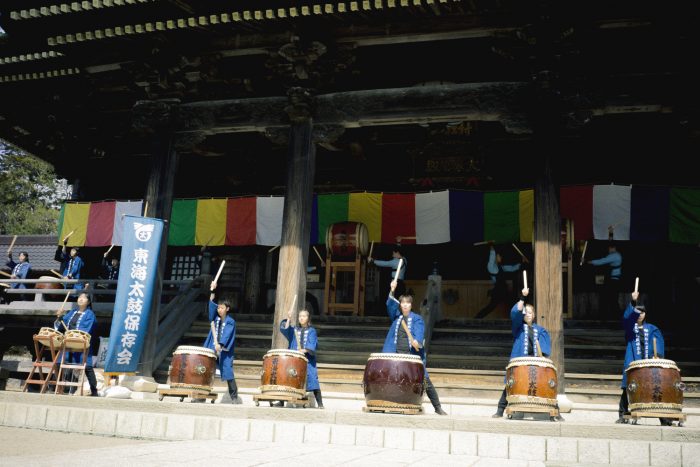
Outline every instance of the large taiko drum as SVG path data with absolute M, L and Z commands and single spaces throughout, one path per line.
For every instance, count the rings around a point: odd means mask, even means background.
M 630 412 L 643 412 L 658 414 L 678 414 L 682 412 L 683 396 L 685 385 L 681 380 L 680 370 L 674 361 L 665 359 L 642 359 L 631 362 L 627 369 L 627 392 Z
M 54 350 L 60 348 L 63 343 L 64 336 L 61 332 L 54 329 L 50 327 L 42 327 L 39 331 L 34 337 L 35 340 L 39 342 L 43 345 L 49 347 L 53 346 Z
M 367 408 L 370 411 L 415 410 L 422 411 L 422 402 L 424 391 L 424 367 L 421 359 L 418 355 L 391 353 L 371 353 L 367 362 L 364 373 L 363 384 Z
M 326 235 L 326 248 L 330 251 L 333 258 L 341 258 L 354 259 L 357 255 L 366 256 L 369 250 L 369 236 L 367 228 L 365 224 L 358 222 L 345 222 L 328 225 Z
M 277 349 L 273 349 L 264 354 L 260 390 L 262 394 L 270 396 L 294 396 L 305 397 L 306 393 L 307 373 L 307 367 L 308 361 L 303 352 L 293 350 Z
M 34 284 L 35 289 L 50 290 L 54 289 L 59 290 L 64 288 L 62 284 L 57 281 L 61 280 L 52 276 L 42 276 L 38 279 L 42 281 Z M 43 294 L 43 300 L 52 299 L 62 299 L 66 297 L 63 295 Z
M 174 352 L 169 374 L 170 384 L 171 388 L 190 389 L 211 392 L 213 385 L 213 380 L 216 368 L 216 353 L 212 350 L 205 347 L 191 346 L 178 346 Z
M 534 411 L 545 409 L 557 409 L 557 387 L 558 383 L 556 367 L 550 359 L 543 357 L 536 357 L 524 357 L 512 358 L 506 368 L 506 384 L 508 407 L 514 411 L 527 412 L 530 408 Z

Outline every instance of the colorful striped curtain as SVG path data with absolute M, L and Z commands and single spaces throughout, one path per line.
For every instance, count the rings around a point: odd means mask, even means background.
M 324 194 L 314 196 L 312 213 L 311 244 L 325 244 L 327 226 L 335 223 L 351 221 L 362 222 L 368 227 L 370 242 L 394 243 L 400 235 L 403 244 L 470 243 L 488 240 L 504 243 L 532 241 L 534 225 L 534 190 L 484 192 L 451 190 L 417 194 L 359 193 Z M 594 238 L 607 239 L 608 227 L 613 225 L 616 240 L 667 241 L 690 244 L 700 242 L 700 189 L 606 185 L 562 187 L 560 193 L 560 217 L 575 221 L 575 238 L 581 240 Z M 169 244 L 173 246 L 207 245 L 211 246 L 278 245 L 281 241 L 284 198 L 267 196 L 223 199 L 174 199 L 169 226 Z M 123 214 L 140 215 L 142 208 L 142 201 L 117 202 L 105 201 L 89 203 L 67 203 L 62 206 L 58 224 L 59 242 L 71 231 L 75 231 L 69 241 L 69 245 L 96 247 L 121 244 Z

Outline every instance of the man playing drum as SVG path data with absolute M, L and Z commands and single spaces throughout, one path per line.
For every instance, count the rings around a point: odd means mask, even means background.
M 413 297 L 409 295 L 401 295 L 398 300 L 393 296 L 397 286 L 397 281 L 393 280 L 391 284 L 390 292 L 387 302 L 387 312 L 392 322 L 386 337 L 382 353 L 406 353 L 420 356 L 425 369 L 426 363 L 425 350 L 422 345 L 424 337 L 424 321 L 420 315 L 412 312 L 412 303 Z M 429 377 L 426 368 L 424 377 L 426 392 L 437 414 L 442 415 L 448 414 L 443 410 L 436 390 Z M 410 340 L 409 335 L 401 322 L 404 321 L 412 339 Z
M 231 307 L 231 302 L 227 299 L 220 300 L 218 304 L 214 301 L 215 295 L 214 291 L 217 286 L 217 282 L 212 282 L 210 286 L 211 292 L 209 306 L 209 320 L 211 324 L 211 328 L 203 346 L 216 352 L 218 359 L 218 366 L 220 374 L 222 380 L 227 382 L 230 397 L 233 404 L 242 404 L 237 393 L 238 389 L 236 383 L 233 372 L 235 328 L 235 321 L 229 314 Z
M 628 414 L 627 374 L 626 370 L 633 361 L 652 358 L 656 354 L 659 358 L 664 358 L 664 341 L 661 331 L 654 325 L 645 322 L 646 314 L 646 309 L 644 305 L 638 302 L 639 292 L 634 290 L 631 294 L 631 300 L 623 313 L 623 325 L 627 344 L 624 365 L 621 388 L 622 392 L 619 403 L 618 418 L 615 423 L 628 423 L 623 415 Z M 667 418 L 660 418 L 661 425 L 668 426 L 672 425 L 672 420 Z
M 299 326 L 291 326 L 293 310 L 289 310 L 287 319 L 283 320 L 280 325 L 280 331 L 289 341 L 289 349 L 303 352 L 308 360 L 306 390 L 313 392 L 319 409 L 324 409 L 318 376 L 316 359 L 317 337 L 317 333 L 314 327 L 310 326 L 309 310 L 303 309 L 298 312 L 298 320 Z
M 19 263 L 14 262 L 11 251 L 8 251 L 8 260 L 6 264 L 11 270 L 11 279 L 27 279 L 29 272 L 31 269 L 31 264 L 27 261 L 29 260 L 28 253 L 23 251 L 19 255 Z M 12 289 L 27 289 L 26 284 L 18 283 L 13 283 L 11 286 Z M 25 295 L 21 295 L 19 300 L 24 300 L 26 299 Z
M 77 303 L 77 307 L 64 315 L 62 309 L 57 311 L 57 318 L 54 324 L 54 328 L 58 331 L 65 332 L 74 330 L 86 332 L 93 337 L 96 324 L 96 317 L 91 307 L 91 302 L 87 293 L 82 293 L 78 296 Z M 97 382 L 91 359 L 91 354 L 89 351 L 85 368 L 85 372 L 90 386 L 91 396 L 98 396 Z M 83 352 L 67 352 L 65 358 L 67 358 L 69 363 L 82 363 Z
M 397 244 L 392 248 L 392 259 L 384 261 L 385 260 L 376 260 L 370 256 L 367 259 L 369 263 L 374 262 L 375 265 L 379 267 L 391 268 L 391 279 L 397 283 L 396 288 L 396 293 L 400 296 L 405 293 L 405 285 L 404 280 L 407 263 L 407 259 L 403 254 L 401 245 Z M 397 278 L 396 276 L 398 267 L 401 262 L 402 267 Z
M 511 308 L 512 332 L 514 340 L 510 357 L 511 359 L 519 357 L 534 356 L 538 356 L 537 346 L 538 346 L 543 356 L 548 357 L 551 352 L 551 345 L 550 338 L 546 329 L 534 322 L 535 318 L 535 311 L 533 305 L 525 303 L 529 292 L 529 288 L 522 288 L 520 300 Z M 508 404 L 507 399 L 507 390 L 505 387 L 498 403 L 497 412 L 491 417 L 496 418 L 501 418 Z

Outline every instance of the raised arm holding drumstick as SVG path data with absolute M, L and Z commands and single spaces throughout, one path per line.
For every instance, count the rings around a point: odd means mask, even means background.
M 218 366 L 222 381 L 227 381 L 229 395 L 233 404 L 240 404 L 241 402 L 238 396 L 238 390 L 233 371 L 235 331 L 236 324 L 234 319 L 230 314 L 232 305 L 229 299 L 220 299 L 218 303 L 214 302 L 215 296 L 215 291 L 217 287 L 217 281 L 223 268 L 224 262 L 223 260 L 215 279 L 210 285 L 209 320 L 211 324 L 209 333 L 203 345 L 205 347 L 215 351 L 218 357 Z
M 527 285 L 527 279 L 526 272 L 523 270 L 523 281 L 525 285 L 521 291 L 519 299 L 513 306 L 510 313 L 512 328 L 512 333 L 514 340 L 510 355 L 510 359 L 530 356 L 539 357 L 549 357 L 551 350 L 551 341 L 547 330 L 535 322 L 536 318 L 535 310 L 534 306 L 527 302 L 530 291 Z M 500 398 L 494 418 L 501 418 L 508 404 L 506 387 L 504 389 Z
M 426 361 L 425 350 L 423 346 L 425 323 L 420 315 L 412 311 L 412 305 L 413 297 L 409 294 L 404 294 L 395 299 L 395 293 L 397 286 L 397 281 L 392 281 L 390 285 L 390 292 L 386 303 L 387 307 L 387 313 L 392 323 L 387 334 L 382 351 L 384 353 L 400 353 L 416 355 L 420 357 L 423 362 L 425 369 Z M 426 386 L 426 392 L 437 414 L 442 415 L 448 414 L 443 410 L 436 390 L 430 379 L 426 368 L 424 375 Z
M 622 392 L 619 403 L 617 423 L 628 423 L 624 416 L 629 414 L 628 407 L 627 384 L 627 369 L 634 360 L 657 358 L 664 358 L 664 339 L 660 329 L 654 325 L 646 322 L 646 314 L 649 310 L 640 298 L 639 287 L 639 276 L 635 280 L 635 289 L 630 296 L 630 300 L 623 314 L 623 324 L 626 342 L 626 349 L 621 388 Z M 673 419 L 660 418 L 661 425 L 670 426 Z
M 508 286 L 506 280 L 507 273 L 519 271 L 522 267 L 522 263 L 510 264 L 503 264 L 503 260 L 502 256 L 496 249 L 494 242 L 487 242 L 490 245 L 489 256 L 487 264 L 487 270 L 491 278 L 493 286 L 489 293 L 491 301 L 475 315 L 475 319 L 482 319 L 488 316 L 499 304 L 512 298 L 512 293 L 509 292 Z M 515 248 L 521 255 L 524 263 L 529 261 L 516 246 Z

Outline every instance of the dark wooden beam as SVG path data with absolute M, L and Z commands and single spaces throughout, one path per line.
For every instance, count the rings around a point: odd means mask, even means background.
M 495 83 L 439 84 L 402 88 L 370 90 L 326 94 L 315 97 L 314 125 L 338 125 L 346 128 L 470 120 L 501 121 L 507 131 L 514 134 L 531 133 L 527 112 L 530 85 L 519 82 L 493 82 Z M 180 128 L 177 133 L 202 132 L 208 134 L 265 131 L 269 128 L 288 126 L 283 110 L 287 104 L 286 97 L 261 98 L 202 102 L 182 105 L 180 109 Z

